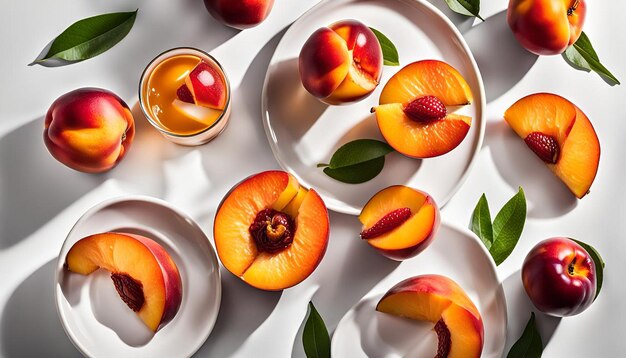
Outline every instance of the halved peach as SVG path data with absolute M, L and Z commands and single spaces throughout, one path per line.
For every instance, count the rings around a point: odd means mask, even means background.
M 458 71 L 446 63 L 435 60 L 424 60 L 409 64 L 394 75 L 385 86 L 381 94 L 378 106 L 371 109 L 376 115 L 379 128 L 386 141 L 399 152 L 407 156 L 417 158 L 429 158 L 445 154 L 457 147 L 467 135 L 471 125 L 471 117 L 448 113 L 448 107 L 456 107 L 470 104 L 473 98 L 470 87 Z
M 594 128 L 588 118 L 581 110 L 568 100 L 558 95 L 546 93 L 538 93 L 524 97 L 511 106 L 505 113 L 504 117 L 507 122 L 537 156 L 542 159 L 553 172 L 570 190 L 576 197 L 581 198 L 587 194 L 595 178 L 598 169 L 600 156 L 600 144 Z
M 173 319 L 179 309 L 182 299 L 182 284 L 178 268 L 165 249 L 153 240 L 139 235 L 109 232 L 86 237 L 75 243 L 66 256 L 66 267 L 69 271 L 86 275 L 90 274 L 99 268 L 109 271 L 117 291 L 122 299 L 142 320 L 151 330 L 155 332 Z
M 360 214 L 359 219 L 363 225 L 361 237 L 385 256 L 391 259 L 400 261 L 417 255 L 430 245 L 436 234 L 440 224 L 439 209 L 433 198 L 426 193 L 406 186 L 396 185 L 382 190 L 373 196 L 364 207 Z
M 437 358 L 464 358 L 481 357 L 484 341 L 484 329 L 481 316 L 477 308 L 461 287 L 451 279 L 440 275 L 422 275 L 406 279 L 394 286 L 385 294 L 376 307 L 377 311 L 401 317 L 422 321 L 429 321 L 435 324 L 434 329 L 438 337 L 438 343 Z
M 357 101 L 369 95 L 377 86 L 382 75 L 383 61 L 382 49 L 374 33 L 364 24 L 355 20 L 343 20 L 326 27 L 320 28 L 312 34 L 303 47 L 299 56 L 299 71 L 303 86 L 310 93 L 324 102 L 330 104 L 343 104 Z
M 267 290 L 280 290 L 298 284 L 313 272 L 321 260 L 326 250 L 329 234 L 329 221 L 326 206 L 318 194 L 312 189 L 307 190 L 301 187 L 293 176 L 283 171 L 267 171 L 252 176 L 237 184 L 226 196 L 218 208 L 214 224 L 214 235 L 218 256 L 228 270 L 252 286 Z

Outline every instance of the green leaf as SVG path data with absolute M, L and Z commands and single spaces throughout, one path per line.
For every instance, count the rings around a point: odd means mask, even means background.
M 605 264 L 601 256 L 597 250 L 592 246 L 588 244 L 578 240 L 572 239 L 586 250 L 593 260 L 595 265 L 596 273 L 595 271 L 596 279 L 596 294 L 594 300 L 597 298 L 599 294 L 602 287 L 603 279 L 603 271 L 605 267 Z
M 369 27 L 376 36 L 380 44 L 383 53 L 384 65 L 391 66 L 400 66 L 398 52 L 395 46 L 391 40 L 382 33 L 376 29 Z
M 479 15 L 480 9 L 480 0 L 445 0 L 449 8 L 453 11 L 462 15 L 469 16 L 474 16 L 478 18 L 483 21 L 485 20 Z
M 518 192 L 512 199 L 508 201 L 496 216 L 493 225 L 493 243 L 489 250 L 497 265 L 501 264 L 511 253 L 515 247 L 520 237 L 524 227 L 527 212 L 526 209 L 526 201 L 523 189 L 520 187 Z
M 472 217 L 470 228 L 481 240 L 489 251 L 493 243 L 493 231 L 489 208 L 486 196 L 484 193 L 479 200 L 474 210 Z
M 52 59 L 58 59 L 70 62 L 75 62 L 80 61 L 94 57 L 108 50 L 123 39 L 130 31 L 135 21 L 138 10 L 131 12 L 124 12 L 104 14 L 84 19 L 74 23 L 54 39 L 48 51 L 43 57 L 36 60 L 29 65 L 38 64 L 42 64 Z
M 621 84 L 619 80 L 605 67 L 600 62 L 599 58 L 588 37 L 583 31 L 578 40 L 572 45 L 568 47 L 563 56 L 570 65 L 580 70 L 593 71 L 597 73 L 612 85 Z
M 362 163 L 385 156 L 395 150 L 386 143 L 377 140 L 369 139 L 359 139 L 347 143 L 342 146 L 334 153 L 328 166 L 333 169 L 350 166 Z
M 355 184 L 362 183 L 370 180 L 377 176 L 383 169 L 385 160 L 384 156 L 395 150 L 386 143 L 371 139 L 360 139 L 345 144 L 338 149 L 333 155 L 329 164 L 321 163 L 317 165 L 318 168 L 325 167 L 324 172 L 329 176 L 335 179 L 346 183 Z
M 305 324 L 303 332 L 303 346 L 307 358 L 330 358 L 330 338 L 327 329 L 323 320 L 315 308 L 312 302 L 309 303 L 310 312 Z
M 535 323 L 535 314 L 533 312 L 520 338 L 511 348 L 506 358 L 539 358 L 542 356 L 543 346 L 542 340 Z
M 345 167 L 340 167 L 335 169 L 328 167 L 324 168 L 324 173 L 334 179 L 349 184 L 358 184 L 369 181 L 378 175 L 383 169 L 385 161 L 385 157 L 379 157 L 369 161 Z

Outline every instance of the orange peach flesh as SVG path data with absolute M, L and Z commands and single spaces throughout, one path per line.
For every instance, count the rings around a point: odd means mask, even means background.
M 446 106 L 460 106 L 469 104 L 473 99 L 470 87 L 458 71 L 451 66 L 443 62 L 435 60 L 426 60 L 412 63 L 406 66 L 393 76 L 384 87 L 379 100 L 380 105 L 374 108 L 379 128 L 386 141 L 399 152 L 407 156 L 417 158 L 429 158 L 445 154 L 457 147 L 463 140 L 469 131 L 472 121 L 471 117 L 454 114 L 449 114 L 443 119 L 425 123 L 419 123 L 409 118 L 404 112 L 404 107 L 415 99 L 427 96 L 435 96 Z
M 322 200 L 314 190 L 307 190 L 299 187 L 297 180 L 287 173 L 278 171 L 269 171 L 252 176 L 239 184 L 227 195 L 217 212 L 214 228 L 214 234 L 217 251 L 222 262 L 229 271 L 255 287 L 267 290 L 278 290 L 293 286 L 308 277 L 318 265 L 326 250 L 329 232 L 328 213 Z M 273 254 L 259 251 L 249 229 L 258 212 L 274 205 L 286 191 L 292 192 L 291 199 L 284 209 L 288 208 L 288 213 L 295 221 L 296 229 L 292 243 L 282 251 Z
M 141 241 L 150 240 L 130 234 L 107 233 L 90 236 L 79 241 L 73 245 L 66 257 L 66 263 L 68 270 L 85 275 L 89 275 L 100 267 L 112 273 L 126 274 L 141 284 L 145 301 L 142 307 L 137 313 L 142 320 L 151 330 L 156 332 L 160 326 L 172 319 L 180 305 L 182 292 L 179 273 L 175 264 L 160 246 L 155 250 L 154 245 Z M 164 276 L 164 270 L 170 273 L 173 279 Z M 168 297 L 168 292 L 173 288 L 175 292 L 169 292 L 177 297 Z M 172 310 L 171 304 L 175 305 L 173 314 L 165 311 Z M 167 302 L 172 299 L 177 302 Z
M 411 217 L 395 229 L 375 238 L 367 240 L 370 245 L 378 249 L 385 250 L 396 250 L 413 247 L 428 239 L 436 228 L 438 216 L 438 209 L 424 193 L 405 186 L 393 186 L 383 190 L 378 193 L 366 204 L 359 217 L 364 230 L 373 226 L 383 217 L 387 214 L 399 208 L 408 207 L 411 211 Z
M 450 344 L 448 358 L 457 358 L 479 357 L 482 351 L 484 330 L 480 314 L 473 303 L 458 284 L 446 277 L 438 275 L 423 275 L 404 280 L 389 290 L 379 302 L 376 309 L 381 312 L 410 319 L 435 323 L 442 320 L 450 334 Z
M 557 95 L 546 93 L 538 93 L 520 99 L 505 112 L 504 118 L 516 133 L 523 139 L 533 132 L 540 132 L 555 138 L 559 144 L 560 154 L 556 164 L 546 164 L 567 186 L 578 198 L 584 197 L 589 190 L 595 178 L 598 168 L 600 153 L 600 145 L 594 129 L 587 116 L 569 101 Z

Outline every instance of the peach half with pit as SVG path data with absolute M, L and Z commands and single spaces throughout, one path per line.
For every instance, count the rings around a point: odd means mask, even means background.
M 150 330 L 155 332 L 164 326 L 174 318 L 181 304 L 183 291 L 180 273 L 175 263 L 165 249 L 159 244 L 153 240 L 143 236 L 124 233 L 109 232 L 92 235 L 84 238 L 75 243 L 67 253 L 65 266 L 67 270 L 84 275 L 88 275 L 100 268 L 107 270 L 111 273 L 111 278 L 120 297 L 130 309 L 134 311 Z
M 399 261 L 414 257 L 425 249 L 434 239 L 440 224 L 440 216 L 438 207 L 433 198 L 425 192 L 401 185 L 395 185 L 382 190 L 373 196 L 364 207 L 360 214 L 359 219 L 363 225 L 362 231 L 360 235 L 363 240 L 376 249 L 383 255 L 391 259 Z
M 296 285 L 308 277 L 315 269 L 322 259 L 327 247 L 329 235 L 329 221 L 327 209 L 322 199 L 315 190 L 302 187 L 294 176 L 282 171 L 266 171 L 249 177 L 233 187 L 221 202 L 216 213 L 213 232 L 218 256 L 226 269 L 253 287 L 266 290 L 280 290 Z
M 467 106 L 473 99 L 471 89 L 460 73 L 447 63 L 436 60 L 424 60 L 409 64 L 396 73 L 387 83 L 381 93 L 378 106 L 371 109 L 375 113 L 379 129 L 386 141 L 397 151 L 407 156 L 415 158 L 429 158 L 446 154 L 458 146 L 468 134 L 472 121 L 471 117 L 448 112 L 449 107 Z

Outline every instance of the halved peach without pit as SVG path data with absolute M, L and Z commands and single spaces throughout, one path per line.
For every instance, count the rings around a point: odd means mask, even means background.
M 455 148 L 463 141 L 470 129 L 472 118 L 467 116 L 444 112 L 439 118 L 432 120 L 422 120 L 416 117 L 408 110 L 415 101 L 420 101 L 426 97 L 433 98 L 440 106 L 451 107 L 456 107 L 470 104 L 473 98 L 470 87 L 458 71 L 446 63 L 438 60 L 425 60 L 412 63 L 404 67 L 389 80 L 382 91 L 378 106 L 371 109 L 375 114 L 380 131 L 387 142 L 399 152 L 407 156 L 417 158 L 427 158 L 439 156 L 447 153 Z
M 484 341 L 484 329 L 481 316 L 477 308 L 461 287 L 451 279 L 440 275 L 422 275 L 409 278 L 399 283 L 390 289 L 377 304 L 376 310 L 385 313 L 414 320 L 431 322 L 435 324 L 434 329 L 438 337 L 438 346 L 436 358 L 479 358 L 482 352 Z
M 373 196 L 364 207 L 358 218 L 364 226 L 361 236 L 368 244 L 377 249 L 380 253 L 389 258 L 398 261 L 414 257 L 425 249 L 433 240 L 438 230 L 440 223 L 440 216 L 438 207 L 433 198 L 426 193 L 406 186 L 396 185 L 382 190 Z
M 504 114 L 505 120 L 511 127 L 546 164 L 551 171 L 565 184 L 576 197 L 581 198 L 587 194 L 595 178 L 598 169 L 600 157 L 600 144 L 594 128 L 586 115 L 576 106 L 571 102 L 560 96 L 548 93 L 538 93 L 524 97 L 511 106 Z
M 139 235 L 123 233 L 108 232 L 89 236 L 76 242 L 69 251 L 66 257 L 66 267 L 69 271 L 81 274 L 88 275 L 100 268 L 111 272 L 111 278 L 120 297 L 141 319 L 151 330 L 155 332 L 173 319 L 181 305 L 182 297 L 182 284 L 178 268 L 165 249 L 153 240 Z
M 264 290 L 280 290 L 298 284 L 310 275 L 320 262 L 326 250 L 329 234 L 329 221 L 326 206 L 318 194 L 312 189 L 303 188 L 293 176 L 283 171 L 268 171 L 251 176 L 238 184 L 225 196 L 219 207 L 214 221 L 214 236 L 218 255 L 224 266 L 232 273 L 250 285 Z

